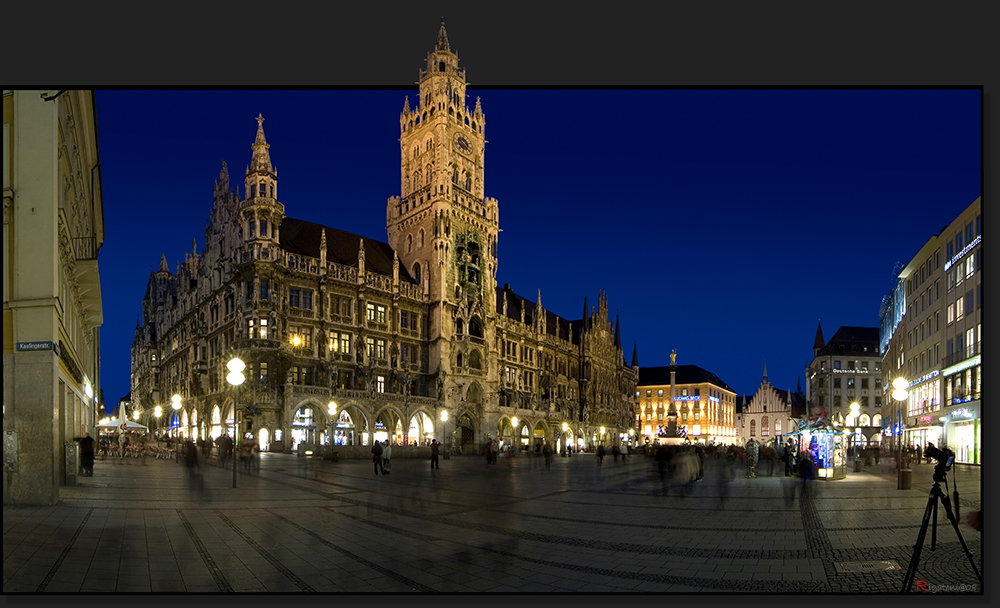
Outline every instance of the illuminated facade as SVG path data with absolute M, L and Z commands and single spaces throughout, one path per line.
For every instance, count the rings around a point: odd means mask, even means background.
M 882 438 L 882 421 L 888 410 L 884 405 L 882 362 L 879 347 L 879 328 L 844 326 L 839 328 L 828 342 L 824 341 L 821 324 L 818 324 L 813 350 L 813 359 L 805 370 L 807 381 L 806 400 L 826 412 L 832 423 L 852 430 L 851 446 L 881 445 Z M 858 406 L 856 414 L 850 408 L 855 402 Z
M 743 443 L 752 438 L 761 443 L 768 443 L 775 440 L 781 441 L 781 435 L 798 429 L 797 419 L 805 412 L 805 397 L 799 392 L 786 391 L 778 389 L 769 383 L 765 366 L 762 382 L 753 396 L 742 403 L 737 414 L 737 428 L 740 440 Z
M 74 483 L 78 470 L 67 466 L 64 444 L 88 432 L 93 434 L 101 397 L 99 365 L 100 330 L 104 318 L 97 258 L 105 238 L 96 109 L 93 91 L 17 91 L 3 91 L 3 188 L 4 405 L 3 422 L 4 438 L 3 503 L 53 505 L 58 501 L 60 484 Z
M 172 273 L 164 257 L 150 279 L 132 350 L 132 395 L 139 408 L 148 409 L 180 393 L 183 405 L 177 416 L 180 434 L 216 435 L 237 422 L 242 436 L 251 432 L 265 447 L 290 451 L 299 445 L 365 444 L 382 439 L 421 443 L 433 438 L 475 451 L 489 435 L 520 445 L 614 443 L 633 425 L 636 370 L 624 360 L 617 320 L 611 320 L 606 294 L 578 320 L 567 320 L 542 307 L 540 290 L 534 303 L 496 282 L 499 205 L 484 195 L 485 117 L 478 99 L 474 109 L 465 106 L 465 76 L 442 28 L 419 80 L 419 98 L 412 108 L 407 98 L 400 116 L 400 194 L 387 199 L 385 243 L 286 215 L 260 117 L 251 162 L 241 188 L 231 189 L 225 164 L 220 172 L 203 252 L 191 251 Z M 247 360 L 249 381 L 240 389 L 238 409 L 225 379 L 225 363 L 235 353 Z
M 673 394 L 677 428 L 692 441 L 702 443 L 728 444 L 739 442 L 735 408 L 736 394 L 728 385 L 714 374 L 695 365 L 676 365 L 675 383 L 671 386 L 670 367 L 640 367 L 636 393 L 638 404 L 635 426 L 642 443 L 651 443 L 666 435 L 670 410 L 670 395 Z
M 902 403 L 891 399 L 892 388 L 884 385 L 885 398 L 892 401 L 894 409 L 893 422 L 883 425 L 904 445 L 945 444 L 956 452 L 956 461 L 979 464 L 981 447 L 980 405 L 982 393 L 981 346 L 982 342 L 982 224 L 981 197 L 977 199 L 938 234 L 930 239 L 900 272 L 893 299 L 891 316 L 898 319 L 892 333 L 882 330 L 884 384 L 901 377 L 906 381 L 907 399 Z

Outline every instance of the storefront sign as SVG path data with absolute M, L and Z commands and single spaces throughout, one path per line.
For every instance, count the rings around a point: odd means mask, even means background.
M 926 381 L 934 378 L 940 375 L 940 371 L 935 370 L 909 383 L 908 388 L 919 384 Z
M 981 361 L 981 355 L 976 355 L 976 356 L 944 369 L 942 373 L 946 376 L 959 372 L 974 366 L 980 365 Z
M 975 418 L 975 413 L 967 408 L 962 407 L 956 410 L 952 411 L 950 415 L 954 418 Z
M 921 423 L 931 423 L 933 418 L 932 416 L 922 416 L 917 419 Z

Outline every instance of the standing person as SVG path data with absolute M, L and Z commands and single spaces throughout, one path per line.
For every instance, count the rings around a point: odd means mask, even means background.
M 94 440 L 87 432 L 80 442 L 81 464 L 83 471 L 83 476 L 93 476 L 93 471 L 95 455 Z
M 614 460 L 617 463 L 621 454 L 621 451 L 619 446 L 618 445 L 614 445 L 612 449 L 612 452 Z
M 374 465 L 374 472 L 377 476 L 381 468 L 383 475 L 384 471 L 382 457 L 383 450 L 379 441 L 375 441 L 371 449 L 373 465 Z
M 439 447 L 440 445 L 436 439 L 431 442 L 431 469 L 439 469 Z
M 499 443 L 495 438 L 491 438 L 488 450 L 489 450 L 489 462 L 496 465 L 498 461 L 499 447 Z
M 655 459 L 657 464 L 657 468 L 661 481 L 665 485 L 667 481 L 668 463 L 670 456 L 665 444 L 660 444 L 657 448 L 655 454 Z
M 386 440 L 385 445 L 383 449 L 382 455 L 383 459 L 383 474 L 390 474 L 391 464 L 390 459 L 391 457 L 392 447 L 389 440 Z
M 240 455 L 241 463 L 243 464 L 244 474 L 247 475 L 251 474 L 252 443 L 245 440 L 240 444 Z
M 598 460 L 599 467 L 602 466 L 604 455 L 605 457 L 605 449 L 603 445 L 599 445 L 596 451 L 596 453 Z
M 784 473 L 786 477 L 790 476 L 792 470 L 794 447 L 791 439 L 789 439 L 784 449 L 783 453 Z

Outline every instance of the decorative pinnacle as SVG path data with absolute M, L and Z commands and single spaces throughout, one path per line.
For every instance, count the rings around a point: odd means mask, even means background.
M 450 52 L 450 48 L 445 27 L 444 19 L 442 15 L 441 22 L 441 26 L 438 37 L 436 45 L 436 50 Z

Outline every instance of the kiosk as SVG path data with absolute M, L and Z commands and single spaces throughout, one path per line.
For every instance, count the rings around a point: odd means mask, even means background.
M 783 436 L 785 438 L 791 438 L 796 444 L 796 452 L 809 451 L 816 466 L 816 474 L 818 479 L 842 479 L 846 477 L 846 462 L 843 431 L 827 428 L 803 428 Z

